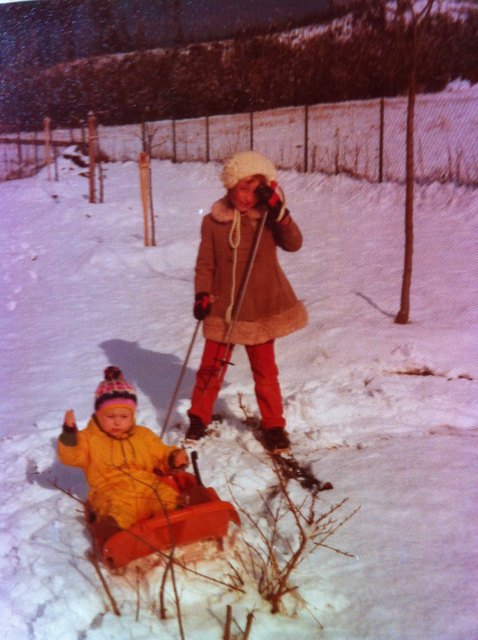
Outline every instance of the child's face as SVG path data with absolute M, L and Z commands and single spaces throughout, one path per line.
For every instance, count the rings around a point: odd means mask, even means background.
M 125 407 L 113 407 L 109 408 L 106 408 L 100 411 L 98 417 L 101 427 L 109 436 L 120 439 L 125 437 L 129 432 L 133 426 L 134 423 L 133 414 L 131 410 Z
M 263 182 L 260 178 L 252 177 L 250 178 L 245 178 L 239 181 L 233 188 L 229 190 L 229 198 L 232 205 L 241 212 L 245 212 L 253 207 L 257 204 L 258 200 L 254 190 Z

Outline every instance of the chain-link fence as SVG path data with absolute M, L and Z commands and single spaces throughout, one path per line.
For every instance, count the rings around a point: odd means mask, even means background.
M 332 174 L 344 173 L 369 180 L 402 182 L 405 178 L 405 145 L 407 101 L 405 97 L 294 107 L 250 113 L 214 116 L 194 119 L 157 121 L 133 125 L 98 127 L 100 150 L 112 161 L 138 160 L 140 151 L 148 151 L 153 159 L 169 159 L 176 162 L 199 162 L 220 161 L 239 150 L 254 148 L 266 154 L 281 168 Z M 418 182 L 439 181 L 470 185 L 478 185 L 478 95 L 470 91 L 417 96 L 415 111 L 415 174 Z M 26 176 L 45 161 L 40 132 L 25 134 L 11 134 L 0 139 L 0 179 Z M 52 132 L 52 150 L 69 143 L 85 142 L 85 129 L 57 129 Z

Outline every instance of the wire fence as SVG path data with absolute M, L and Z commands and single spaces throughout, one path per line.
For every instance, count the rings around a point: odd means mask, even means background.
M 138 160 L 140 152 L 147 151 L 152 159 L 168 159 L 174 162 L 198 162 L 221 161 L 238 150 L 257 149 L 269 156 L 280 168 L 304 172 L 343 173 L 372 181 L 404 182 L 405 176 L 405 145 L 407 100 L 403 97 L 303 106 L 247 113 L 178 120 L 167 120 L 120 126 L 98 126 L 98 144 L 103 156 L 112 161 Z M 415 116 L 415 167 L 417 182 L 453 182 L 466 185 L 478 185 L 478 95 L 467 91 L 417 96 Z M 43 132 L 6 134 L 0 140 L 0 180 L 30 176 L 46 162 Z M 87 123 L 84 127 L 73 129 L 55 129 L 51 131 L 51 153 L 55 156 L 61 147 L 87 143 Z

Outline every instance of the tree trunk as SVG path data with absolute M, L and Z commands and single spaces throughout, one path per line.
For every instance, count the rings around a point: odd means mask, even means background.
M 401 295 L 400 309 L 395 318 L 395 323 L 401 324 L 405 324 L 409 322 L 410 309 L 410 298 L 412 275 L 414 232 L 414 182 L 415 178 L 414 171 L 414 120 L 416 89 L 416 44 L 414 41 L 411 65 L 408 94 L 407 115 L 406 140 L 406 186 L 405 209 L 405 245 Z

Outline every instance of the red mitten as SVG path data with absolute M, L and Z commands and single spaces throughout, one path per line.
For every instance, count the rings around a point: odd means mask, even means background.
M 283 221 L 289 214 L 288 210 L 285 206 L 280 188 L 277 183 L 273 181 L 270 185 L 263 184 L 256 188 L 255 192 L 259 203 L 266 206 L 273 220 L 278 223 Z
M 193 310 L 194 317 L 198 320 L 204 320 L 209 314 L 211 310 L 211 303 L 210 294 L 205 292 L 201 292 L 196 294 L 195 299 Z

